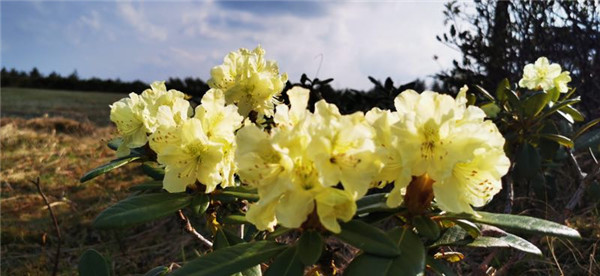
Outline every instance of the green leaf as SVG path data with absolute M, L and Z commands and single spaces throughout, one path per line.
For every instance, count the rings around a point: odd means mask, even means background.
M 421 236 L 425 237 L 430 240 L 434 240 L 438 238 L 440 235 L 440 231 L 439 227 L 436 222 L 432 220 L 428 217 L 421 216 L 417 216 L 412 219 L 413 227 L 414 225 L 417 230 L 417 231 Z
M 407 228 L 398 228 L 400 227 L 391 230 L 387 233 L 404 254 L 396 258 L 392 266 L 402 273 L 396 273 L 393 275 L 422 275 L 425 269 L 425 261 L 426 253 L 425 248 L 422 242 L 414 232 Z
M 196 276 L 228 275 L 239 272 L 266 261 L 282 252 L 286 247 L 275 242 L 269 241 L 260 241 L 256 242 L 239 244 L 211 252 L 196 259 L 184 265 L 179 269 L 175 270 L 171 275 L 175 276 L 181 275 Z
M 190 206 L 194 213 L 197 215 L 203 214 L 208 208 L 210 204 L 210 199 L 207 194 L 201 193 L 193 197 Z
M 298 241 L 297 246 L 298 254 L 303 264 L 307 266 L 310 266 L 316 263 L 320 257 L 324 247 L 324 242 L 322 236 L 318 232 L 310 230 L 306 230 L 302 235 Z
M 581 135 L 576 139 L 575 144 L 575 149 L 578 150 L 586 150 L 591 147 L 594 151 L 598 151 L 600 147 L 600 129 L 596 129 L 591 131 L 590 131 Z
M 161 190 L 163 186 L 163 185 L 162 181 L 152 180 L 153 181 L 148 181 L 131 187 L 130 186 L 129 191 L 135 191 L 154 190 Z
M 541 250 L 528 241 L 515 235 L 509 233 L 505 233 L 505 235 L 500 237 L 481 236 L 477 238 L 473 241 L 465 245 L 471 247 L 482 247 L 486 248 L 493 247 L 508 247 L 516 249 L 522 251 L 538 255 L 542 255 Z
M 228 215 L 230 216 L 223 217 L 221 220 L 222 223 L 229 224 L 234 224 L 232 225 L 239 224 L 244 224 L 249 223 L 244 215 Z
M 162 266 L 158 266 L 160 267 L 156 267 L 144 274 L 144 276 L 162 276 L 167 275 L 168 272 L 170 272 L 170 270 L 168 267 Z
M 476 238 L 481 235 L 481 231 L 477 225 L 467 220 L 456 220 L 455 223 L 467 232 L 472 238 Z
M 456 275 L 445 263 L 430 256 L 426 256 L 426 265 L 438 275 L 452 276 Z
M 213 246 L 213 250 L 218 250 L 229 247 L 230 245 L 229 241 L 228 241 L 227 237 L 221 228 L 220 228 L 215 232 Z
M 165 173 L 164 168 L 160 167 L 156 162 L 144 162 L 141 166 L 142 169 L 145 174 L 149 176 L 155 180 L 163 180 L 165 175 Z
M 565 136 L 557 134 L 540 134 L 539 136 L 542 138 L 549 140 L 554 141 L 564 146 L 569 148 L 573 148 L 574 147 L 574 143 L 572 140 Z
M 78 271 L 80 276 L 110 276 L 110 271 L 108 263 L 104 257 L 100 253 L 93 249 L 88 249 L 84 253 L 79 260 L 78 267 Z
M 270 240 L 274 240 L 278 237 L 293 230 L 294 229 L 283 227 L 284 226 L 279 226 L 272 232 L 267 234 L 266 239 Z
M 496 91 L 496 96 L 500 103 L 504 102 L 508 100 L 508 96 L 506 94 L 510 87 L 509 79 L 505 78 L 498 84 Z
M 345 270 L 345 275 L 352 276 L 359 276 L 363 275 L 376 276 L 409 275 L 422 275 L 425 268 L 425 250 L 419 238 L 410 230 L 406 228 L 395 228 L 386 234 L 393 240 L 395 245 L 402 249 L 403 254 L 392 258 L 374 255 L 367 253 L 362 254 L 356 257 Z
M 284 251 L 278 256 L 275 259 L 265 272 L 265 276 L 302 276 L 304 271 L 304 266 L 302 262 L 295 246 L 291 246 Z
M 228 187 L 222 190 L 219 194 L 221 196 L 230 196 L 241 199 L 245 199 L 249 201 L 258 201 L 259 197 L 256 189 L 250 188 L 243 186 L 236 186 L 232 187 Z
M 467 236 L 468 233 L 461 227 L 457 225 L 450 228 L 446 230 L 438 240 L 428 247 L 432 248 L 449 245 L 453 245 L 460 241 L 464 240 Z
M 561 108 L 560 111 L 564 112 L 568 114 L 577 122 L 581 122 L 585 120 L 585 118 L 583 114 L 581 112 L 569 105 Z
M 573 139 L 576 139 L 585 132 L 592 127 L 597 124 L 600 123 L 600 118 L 595 119 L 587 123 L 583 126 L 573 135 Z
M 80 180 L 82 183 L 92 179 L 107 172 L 127 164 L 137 160 L 142 157 L 138 155 L 130 155 L 124 157 L 115 159 L 106 164 L 105 164 L 90 171 L 83 176 Z
M 569 238 L 580 239 L 581 237 L 577 230 L 568 227 L 557 223 L 537 218 L 525 216 L 506 214 L 497 214 L 478 211 L 476 215 L 468 214 L 464 213 L 460 214 L 447 214 L 446 218 L 455 218 L 464 219 L 475 222 L 496 226 L 505 229 L 518 231 L 526 233 L 539 234 Z
M 556 103 L 553 105 L 547 110 L 542 113 L 543 114 L 539 116 L 538 119 L 539 120 L 551 115 L 556 112 L 563 107 L 569 105 L 577 103 L 581 100 L 580 99 L 579 97 L 575 97 L 577 98 L 570 99 L 560 102 Z
M 484 111 L 484 112 L 488 118 L 496 118 L 498 114 L 501 110 L 500 107 L 493 102 L 487 102 L 489 103 L 485 103 L 479 107 Z
M 510 106 L 513 110 L 522 110 L 521 107 L 521 102 L 518 96 L 515 92 L 515 91 L 508 89 L 506 92 L 507 99 Z
M 516 156 L 516 162 L 514 170 L 516 175 L 523 178 L 528 179 L 534 177 L 541 168 L 541 158 L 537 149 L 530 144 L 526 142 L 520 146 L 522 147 Z
M 100 213 L 93 223 L 93 227 L 101 229 L 124 228 L 172 215 L 177 211 L 189 205 L 191 201 L 191 197 L 184 193 L 158 193 L 154 194 L 145 194 L 137 196 L 133 196 L 119 202 Z
M 215 234 L 213 248 L 214 250 L 218 250 L 229 247 L 235 245 L 245 243 L 245 241 L 239 237 L 232 233 L 226 230 L 219 228 Z M 260 267 L 260 265 L 256 265 L 245 270 L 237 273 L 232 274 L 232 276 L 261 276 L 262 274 Z
M 387 194 L 383 193 L 373 194 L 365 196 L 357 201 L 357 210 L 356 214 L 360 215 L 361 214 L 377 212 L 398 212 L 400 208 L 391 208 L 387 206 L 386 202 L 387 198 Z
M 394 257 L 400 255 L 400 250 L 385 233 L 380 229 L 363 222 L 356 220 L 352 220 L 349 222 L 341 224 L 342 232 L 335 235 L 342 240 L 368 253 L 384 257 Z
M 523 101 L 523 109 L 524 115 L 528 118 L 532 118 L 536 116 L 540 113 L 550 100 L 548 94 L 542 91 L 543 92 L 538 92 L 530 96 Z
M 495 98 L 486 90 L 482 87 L 478 85 L 475 85 L 476 90 L 480 92 L 484 97 L 491 101 L 495 101 Z
M 118 148 L 123 142 L 123 138 L 119 137 L 117 138 L 111 139 L 107 144 L 108 147 L 113 150 L 116 151 Z

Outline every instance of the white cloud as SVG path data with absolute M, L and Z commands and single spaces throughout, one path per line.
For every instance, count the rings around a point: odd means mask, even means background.
M 89 16 L 82 15 L 80 18 L 80 21 L 96 30 L 100 29 L 101 26 L 100 21 L 100 17 L 98 12 L 94 10 L 93 10 Z
M 119 2 L 118 6 L 118 10 L 124 20 L 134 27 L 140 34 L 149 38 L 154 39 L 161 41 L 166 41 L 168 32 L 167 28 L 153 24 L 145 14 L 141 8 L 141 4 L 138 8 L 134 7 L 132 3 L 128 2 Z

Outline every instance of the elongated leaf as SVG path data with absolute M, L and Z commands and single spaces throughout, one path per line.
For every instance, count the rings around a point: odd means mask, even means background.
M 342 232 L 335 235 L 342 240 L 368 253 L 375 255 L 386 257 L 394 257 L 400 255 L 400 250 L 386 234 L 380 229 L 363 222 L 355 220 L 341 224 Z
M 245 243 L 245 241 L 239 237 L 232 233 L 227 230 L 220 228 L 215 233 L 213 248 L 215 250 L 219 250 L 235 245 Z M 261 276 L 262 274 L 260 267 L 260 265 L 257 265 L 236 273 L 230 275 L 233 276 Z
M 499 214 L 483 212 L 479 211 L 478 215 L 466 214 L 447 214 L 446 217 L 451 218 L 458 218 L 480 223 L 492 225 L 505 229 L 535 234 L 541 234 L 560 237 L 580 239 L 581 237 L 578 231 L 563 225 L 553 222 L 537 218 L 525 216 L 506 214 Z
M 191 202 L 190 206 L 194 213 L 198 215 L 202 214 L 206 211 L 210 204 L 210 200 L 209 196 L 203 193 L 202 193 L 195 195 Z
M 600 146 L 600 129 L 595 129 L 593 130 L 583 134 L 576 139 L 575 144 L 575 149 L 578 150 L 588 150 L 586 149 L 591 148 L 596 152 L 599 150 Z
M 367 253 L 362 254 L 356 257 L 346 269 L 345 275 L 352 276 L 363 276 L 361 275 L 378 276 L 409 275 L 423 275 L 425 267 L 425 250 L 419 238 L 411 230 L 404 228 L 396 228 L 387 233 L 387 234 L 393 241 L 403 252 L 400 256 L 394 257 L 386 257 L 374 255 Z
M 596 119 L 591 121 L 582 126 L 573 136 L 573 139 L 577 139 L 578 137 L 584 133 L 589 129 L 600 122 L 600 118 L 598 118 Z
M 107 172 L 127 164 L 137 160 L 141 158 L 141 156 L 137 155 L 134 156 L 131 155 L 124 157 L 113 160 L 108 163 L 94 169 L 85 174 L 80 180 L 82 183 L 92 179 Z
M 455 223 L 467 232 L 472 238 L 476 238 L 481 235 L 481 231 L 479 227 L 475 224 L 467 220 L 459 220 L 461 219 L 457 220 L 456 219 Z
M 191 197 L 189 195 L 182 193 L 173 194 L 169 193 L 158 193 L 156 194 L 146 194 L 138 196 L 133 196 L 119 202 L 100 213 L 93 223 L 93 227 L 101 229 L 123 228 L 132 226 L 174 214 L 178 210 L 183 208 L 189 205 L 191 201 Z
M 533 146 L 527 142 L 521 145 L 520 149 L 516 156 L 516 162 L 514 171 L 517 176 L 527 179 L 533 178 L 541 169 L 541 157 L 538 150 Z
M 129 191 L 135 191 L 154 190 L 158 190 L 162 189 L 163 185 L 162 181 L 161 181 L 151 180 L 153 181 L 148 181 L 131 187 L 130 186 Z
M 574 108 L 570 105 L 560 108 L 562 109 L 559 110 L 568 114 L 577 122 L 581 122 L 585 120 L 585 118 L 583 114 L 581 112 Z
M 274 240 L 278 237 L 293 230 L 294 229 L 283 227 L 284 226 L 279 226 L 272 232 L 267 234 L 267 235 L 266 239 L 270 240 Z
M 569 148 L 573 148 L 574 146 L 574 142 L 569 138 L 565 136 L 557 134 L 540 134 L 540 137 L 549 140 L 554 141 L 564 146 Z
M 316 231 L 309 230 L 304 232 L 298 241 L 297 246 L 298 254 L 300 259 L 305 266 L 310 266 L 316 263 L 320 257 L 322 252 L 324 248 L 324 242 L 322 236 Z
M 296 246 L 291 246 L 277 256 L 273 262 L 265 272 L 265 276 L 303 276 L 304 266 L 299 257 Z
M 258 201 L 259 197 L 256 189 L 240 186 L 236 186 L 234 187 L 228 187 L 222 190 L 219 194 L 221 196 L 230 196 L 242 199 L 245 199 L 249 201 Z
M 541 250 L 528 241 L 515 235 L 509 233 L 505 233 L 505 235 L 500 237 L 481 236 L 465 245 L 471 247 L 483 247 L 487 248 L 492 247 L 508 247 L 512 248 L 526 252 L 538 255 L 542 255 Z
M 547 93 L 542 91 L 543 92 L 538 92 L 532 95 L 523 101 L 523 111 L 524 115 L 528 118 L 532 118 L 539 114 L 547 104 L 550 100 Z
M 354 259 L 346 269 L 344 275 L 347 276 L 362 276 L 366 275 L 371 276 L 392 276 L 390 269 L 394 260 L 393 258 L 389 258 L 373 255 L 366 253 L 364 253 L 354 258 Z M 404 275 L 402 274 L 396 274 L 399 275 Z
M 144 274 L 144 276 L 162 276 L 167 275 L 167 273 L 171 270 L 167 267 L 163 266 L 159 266 L 152 269 Z
M 107 144 L 108 147 L 113 150 L 116 151 L 121 144 L 122 144 L 123 140 L 123 139 L 119 137 L 120 138 L 115 138 L 110 140 Z
M 108 264 L 106 260 L 100 253 L 93 249 L 89 249 L 80 257 L 78 265 L 78 271 L 80 276 L 110 276 L 110 270 Z
M 426 264 L 430 270 L 432 270 L 437 275 L 452 276 L 456 275 L 445 263 L 430 256 L 426 256 Z
M 486 90 L 482 87 L 478 85 L 475 85 L 476 90 L 481 93 L 484 97 L 491 101 L 495 101 L 495 98 Z
M 165 175 L 165 173 L 164 168 L 159 167 L 159 165 L 155 162 L 144 162 L 141 167 L 144 173 L 149 176 L 155 180 L 163 180 Z
M 432 220 L 428 217 L 421 216 L 417 216 L 412 219 L 412 222 L 416 229 L 419 234 L 420 235 L 429 239 L 429 240 L 433 240 L 437 239 L 440 235 L 440 231 L 439 227 L 436 222 Z
M 508 100 L 508 96 L 506 94 L 510 87 L 509 79 L 505 78 L 498 84 L 496 91 L 496 96 L 498 100 L 502 103 Z
M 513 110 L 521 110 L 521 102 L 518 96 L 515 92 L 515 91 L 508 89 L 506 92 L 506 94 L 508 102 Z
M 446 230 L 436 242 L 429 246 L 431 248 L 439 247 L 440 246 L 453 245 L 460 241 L 464 240 L 467 236 L 468 233 L 464 229 L 457 225 Z
M 556 103 L 553 105 L 547 110 L 542 113 L 543 114 L 538 117 L 538 121 L 540 119 L 542 119 L 556 112 L 563 107 L 569 105 L 577 103 L 581 100 L 580 99 L 579 97 L 575 97 L 577 98 L 570 99 L 560 102 Z
M 202 256 L 184 265 L 179 269 L 175 270 L 171 275 L 175 276 L 181 275 L 196 276 L 230 275 L 234 273 L 239 272 L 266 261 L 282 252 L 286 247 L 275 242 L 269 241 L 260 241 L 256 242 L 239 244 L 212 252 Z
M 425 261 L 426 253 L 424 245 L 417 235 L 411 230 L 407 228 L 396 228 L 391 230 L 387 233 L 404 254 L 396 258 L 392 264 L 393 275 L 423 275 L 425 268 Z
M 378 194 L 368 195 L 364 197 L 357 201 L 357 210 L 356 214 L 360 215 L 361 214 L 371 213 L 376 212 L 398 212 L 401 208 L 391 208 L 387 206 L 386 202 L 387 198 L 387 194 L 380 193 Z
M 230 216 L 223 217 L 220 221 L 226 224 L 234 224 L 232 225 L 239 224 L 244 224 L 249 223 L 244 215 L 228 215 Z

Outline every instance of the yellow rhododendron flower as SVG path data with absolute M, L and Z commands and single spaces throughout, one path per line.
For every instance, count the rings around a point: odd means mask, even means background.
M 128 98 L 121 99 L 110 106 L 111 108 L 110 119 L 116 124 L 118 132 L 122 136 L 123 140 L 117 151 L 117 156 L 124 156 L 129 154 L 130 149 L 140 147 L 146 144 L 148 140 L 147 135 L 152 133 L 156 130 L 158 126 L 166 121 L 181 120 L 181 118 L 187 118 L 191 113 L 191 109 L 188 102 L 184 100 L 185 94 L 176 90 L 166 90 L 165 82 L 155 82 L 151 84 L 151 89 L 144 90 L 141 95 L 130 93 Z
M 484 121 L 485 113 L 476 106 L 466 106 L 466 87 L 463 87 L 456 98 L 428 91 L 419 94 L 411 89 L 403 92 L 394 100 L 399 120 L 391 126 L 390 139 L 392 145 L 402 151 L 402 157 L 410 167 L 410 175 L 414 177 L 425 175 L 433 181 L 433 191 L 436 201 L 442 210 L 458 213 L 462 212 L 473 213 L 472 206 L 479 207 L 488 202 L 501 188 L 500 177 L 507 173 L 510 163 L 503 150 L 505 140 L 491 121 Z M 388 199 L 388 205 L 397 206 L 402 203 L 400 194 L 410 181 L 396 181 L 394 189 Z
M 169 192 L 183 192 L 187 186 L 198 181 L 206 187 L 205 192 L 210 194 L 219 184 L 223 187 L 234 185 L 234 175 L 236 168 L 234 160 L 235 144 L 235 130 L 241 126 L 242 117 L 237 113 L 237 108 L 232 105 L 226 105 L 222 91 L 213 89 L 208 91 L 202 99 L 201 104 L 196 108 L 194 117 L 184 120 L 180 123 L 163 124 L 150 137 L 150 146 L 157 154 L 157 161 L 165 167 L 165 178 L 162 186 Z
M 519 82 L 519 86 L 533 90 L 541 89 L 547 91 L 557 87 L 559 92 L 564 93 L 568 92 L 568 88 L 567 83 L 571 81 L 568 71 L 561 72 L 561 65 L 554 63 L 551 64 L 546 57 L 539 57 L 534 64 L 527 64 L 524 68 L 523 77 Z
M 355 200 L 363 196 L 368 188 L 374 176 L 379 172 L 380 166 L 375 157 L 375 147 L 372 140 L 374 132 L 368 125 L 363 114 L 341 115 L 335 107 L 327 104 L 323 101 L 318 103 L 314 114 L 306 110 L 309 91 L 302 88 L 294 88 L 288 91 L 291 107 L 279 104 L 274 115 L 275 127 L 267 134 L 252 124 L 248 124 L 238 131 L 236 138 L 237 143 L 236 158 L 238 165 L 238 174 L 242 182 L 257 188 L 260 200 L 251 205 L 246 215 L 247 219 L 262 230 L 271 229 L 278 224 L 290 228 L 300 227 L 315 210 L 321 224 L 331 232 L 339 232 L 340 228 L 337 220 L 349 221 L 356 211 Z M 344 190 L 334 187 L 341 182 Z
M 287 74 L 280 75 L 276 61 L 268 61 L 264 59 L 265 51 L 259 46 L 252 51 L 242 48 L 237 51 L 229 53 L 224 59 L 224 64 L 213 67 L 211 71 L 211 77 L 208 81 L 208 85 L 212 88 L 222 89 L 225 94 L 225 99 L 228 104 L 237 104 L 240 115 L 247 116 L 252 111 L 256 112 L 259 118 L 265 115 L 269 116 L 273 115 L 274 104 L 276 103 L 275 96 L 279 95 L 284 87 L 287 80 Z
M 374 131 L 365 119 L 363 113 L 358 112 L 351 115 L 342 116 L 335 105 L 328 104 L 324 101 L 319 101 L 315 106 L 314 122 L 310 130 L 312 135 L 309 154 L 316 164 L 323 182 L 327 186 L 333 186 L 341 182 L 345 190 L 356 198 L 364 196 L 374 178 L 379 172 L 381 168 L 381 163 L 375 154 L 375 145 L 373 141 Z

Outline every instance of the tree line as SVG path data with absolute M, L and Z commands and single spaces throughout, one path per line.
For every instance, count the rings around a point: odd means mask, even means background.
M 63 76 L 55 72 L 45 75 L 41 73 L 35 67 L 29 72 L 14 69 L 8 70 L 3 67 L 1 71 L 1 87 L 16 87 L 65 90 L 92 91 L 114 93 L 126 93 L 133 92 L 140 93 L 149 87 L 148 83 L 139 80 L 131 81 L 123 81 L 119 79 L 101 79 L 96 77 L 88 78 L 80 78 L 76 71 L 67 76 Z M 188 77 L 184 78 L 169 78 L 166 82 L 167 88 L 183 91 L 193 96 L 202 96 L 208 89 L 208 85 L 199 78 Z

